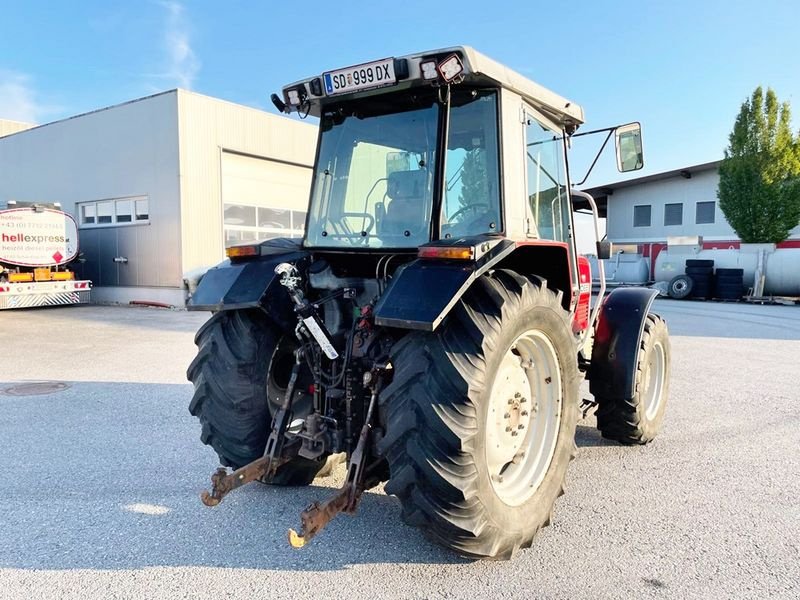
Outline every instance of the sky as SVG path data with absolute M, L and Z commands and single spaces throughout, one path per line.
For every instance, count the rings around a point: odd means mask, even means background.
M 401 1 L 302 2 L 204 1 L 82 1 L 0 0 L 0 118 L 44 123 L 178 87 L 274 112 L 268 96 L 288 83 L 329 70 L 375 59 L 455 45 L 469 45 L 584 107 L 588 130 L 639 120 L 643 128 L 645 166 L 638 176 L 720 159 L 739 107 L 758 85 L 773 87 L 780 99 L 792 102 L 800 115 L 800 4 L 797 0 L 693 0 L 647 1 L 575 0 L 571 2 Z M 612 151 L 606 153 L 586 185 L 598 185 L 626 178 L 615 171 Z M 587 136 L 576 147 L 572 181 L 580 179 L 591 158 L 590 146 L 603 140 Z M 795 131 L 800 127 L 800 116 L 792 121 Z

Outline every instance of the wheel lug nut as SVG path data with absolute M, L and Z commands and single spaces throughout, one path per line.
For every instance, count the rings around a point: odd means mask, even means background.
M 524 411 L 521 411 L 521 416 L 528 416 L 529 414 L 530 413 L 526 410 L 522 410 Z
M 518 434 L 518 432 L 516 431 L 512 431 L 511 434 L 513 436 L 517 436 Z
M 509 426 L 508 425 L 505 429 L 506 432 L 511 432 L 512 430 L 513 429 Z
M 520 393 L 518 391 L 516 394 L 515 392 L 514 398 L 517 399 L 522 397 Z
M 505 419 L 509 419 L 511 417 L 510 413 L 505 413 L 504 416 Z
M 520 430 L 524 429 L 525 426 L 523 424 L 519 424 L 518 427 L 519 431 Z

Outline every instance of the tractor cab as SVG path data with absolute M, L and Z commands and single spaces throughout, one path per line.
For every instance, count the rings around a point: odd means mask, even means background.
M 583 122 L 583 110 L 577 105 L 519 76 L 466 46 L 395 58 L 391 58 L 333 71 L 284 87 L 283 100 L 273 99 L 282 110 L 320 118 L 319 148 L 315 165 L 305 247 L 319 249 L 415 249 L 429 242 L 484 235 L 569 242 L 571 227 L 564 139 Z

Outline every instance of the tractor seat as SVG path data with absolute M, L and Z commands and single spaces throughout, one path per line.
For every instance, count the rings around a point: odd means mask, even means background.
M 403 234 L 407 230 L 414 232 L 424 225 L 423 221 L 425 205 L 427 170 L 422 169 L 411 171 L 398 171 L 390 173 L 387 179 L 387 196 L 390 200 L 382 224 L 382 232 L 391 235 Z

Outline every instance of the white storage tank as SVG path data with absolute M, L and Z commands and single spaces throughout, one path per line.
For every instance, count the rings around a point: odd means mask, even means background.
M 685 273 L 685 260 L 690 259 L 701 259 L 714 260 L 714 268 L 738 268 L 743 270 L 743 280 L 745 288 L 755 287 L 756 272 L 760 268 L 764 278 L 764 295 L 800 296 L 800 249 L 792 248 L 776 248 L 774 244 L 742 244 L 740 249 L 715 249 L 697 250 L 687 253 L 684 248 L 664 249 L 657 257 L 654 272 L 656 281 L 669 281 L 677 275 Z

